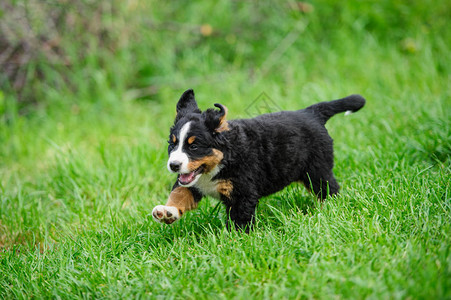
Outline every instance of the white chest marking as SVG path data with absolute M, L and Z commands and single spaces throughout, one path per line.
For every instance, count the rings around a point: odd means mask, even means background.
M 220 195 L 218 191 L 217 190 L 217 185 L 218 181 L 216 180 L 212 180 L 213 177 L 220 171 L 220 167 L 216 166 L 210 173 L 206 174 L 202 174 L 202 175 L 199 179 L 195 185 L 196 189 L 197 187 L 203 195 L 207 195 L 215 198 L 220 199 Z

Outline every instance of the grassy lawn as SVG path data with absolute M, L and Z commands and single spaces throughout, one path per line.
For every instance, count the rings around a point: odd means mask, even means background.
M 121 7 L 124 16 L 114 24 L 130 24 L 129 40 L 117 51 L 105 53 L 90 44 L 95 51 L 65 70 L 41 61 L 35 64 L 49 74 L 45 80 L 32 83 L 39 100 L 25 106 L 6 86 L 0 92 L 0 298 L 126 298 L 131 297 L 213 299 L 316 298 L 451 299 L 451 52 L 450 5 L 447 1 L 403 3 L 399 1 L 351 1 L 341 4 L 324 0 L 303 3 L 196 1 L 183 5 L 148 2 Z M 335 173 L 342 193 L 321 204 L 298 183 L 260 201 L 255 229 L 249 234 L 225 230 L 225 208 L 214 199 L 204 198 L 198 207 L 170 226 L 154 222 L 150 213 L 155 205 L 164 204 L 176 177 L 167 171 L 167 136 L 175 114 L 175 105 L 182 91 L 192 87 L 202 110 L 219 102 L 229 107 L 229 119 L 253 116 L 249 109 L 262 94 L 283 110 L 292 110 L 359 92 L 367 99 L 366 107 L 351 116 L 337 115 L 326 124 L 335 146 Z M 82 47 L 69 35 L 66 48 L 68 57 L 75 57 Z

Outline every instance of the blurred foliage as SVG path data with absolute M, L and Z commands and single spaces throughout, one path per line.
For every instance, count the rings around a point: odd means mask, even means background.
M 107 87 L 125 99 L 152 98 L 164 87 L 180 88 L 197 84 L 205 79 L 221 81 L 225 72 L 236 69 L 248 69 L 249 79 L 255 78 L 257 69 L 271 63 L 270 59 L 286 37 L 298 27 L 301 38 L 294 39 L 289 51 L 297 54 L 304 68 L 309 69 L 309 60 L 302 60 L 302 55 L 321 55 L 322 49 L 339 48 L 347 37 L 353 36 L 352 43 L 363 43 L 362 33 L 371 33 L 377 40 L 399 43 L 399 50 L 412 55 L 421 48 L 422 37 L 437 34 L 449 34 L 446 21 L 451 19 L 451 5 L 449 1 L 436 1 L 432 4 L 427 1 L 353 1 L 339 2 L 324 0 L 275 2 L 266 0 L 254 1 L 183 1 L 166 3 L 134 0 L 125 1 L 51 0 L 47 1 L 31 0 L 5 0 L 0 3 L 0 89 L 15 95 L 21 111 L 32 103 L 49 105 L 52 91 L 74 93 L 91 101 L 99 101 L 105 97 L 98 90 L 97 86 Z M 437 67 L 443 72 L 450 72 L 445 56 Z M 447 46 L 439 43 L 435 45 L 437 53 L 445 52 Z M 278 60 L 281 67 L 290 60 Z
M 76 91 L 76 87 L 72 83 L 71 71 L 76 70 L 78 65 L 83 65 L 93 57 L 99 61 L 99 65 L 107 63 L 105 54 L 110 55 L 126 44 L 120 39 L 124 37 L 121 19 L 121 1 L 67 1 L 63 0 L 45 1 L 33 0 L 21 1 L 7 0 L 0 3 L 0 63 L 2 67 L 1 82 L 0 88 L 17 92 L 17 99 L 27 104 L 39 101 L 44 95 L 47 86 L 67 86 Z

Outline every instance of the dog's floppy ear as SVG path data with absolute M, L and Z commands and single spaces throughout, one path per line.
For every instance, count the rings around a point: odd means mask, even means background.
M 178 102 L 176 107 L 177 117 L 176 115 L 176 120 L 180 119 L 184 114 L 192 112 L 196 112 L 200 113 L 201 112 L 199 109 L 195 99 L 194 92 L 192 89 L 188 89 L 183 93 Z
M 213 105 L 218 108 L 219 108 L 219 111 L 218 111 L 214 109 L 208 109 L 205 113 L 205 124 L 210 131 L 219 132 L 225 131 L 229 130 L 227 119 L 226 120 L 228 110 L 225 106 L 217 103 Z

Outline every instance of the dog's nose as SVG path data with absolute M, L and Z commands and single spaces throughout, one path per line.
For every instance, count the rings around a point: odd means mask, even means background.
M 177 161 L 172 161 L 174 162 L 170 162 L 169 166 L 171 170 L 175 172 L 179 171 L 181 166 L 181 162 Z

